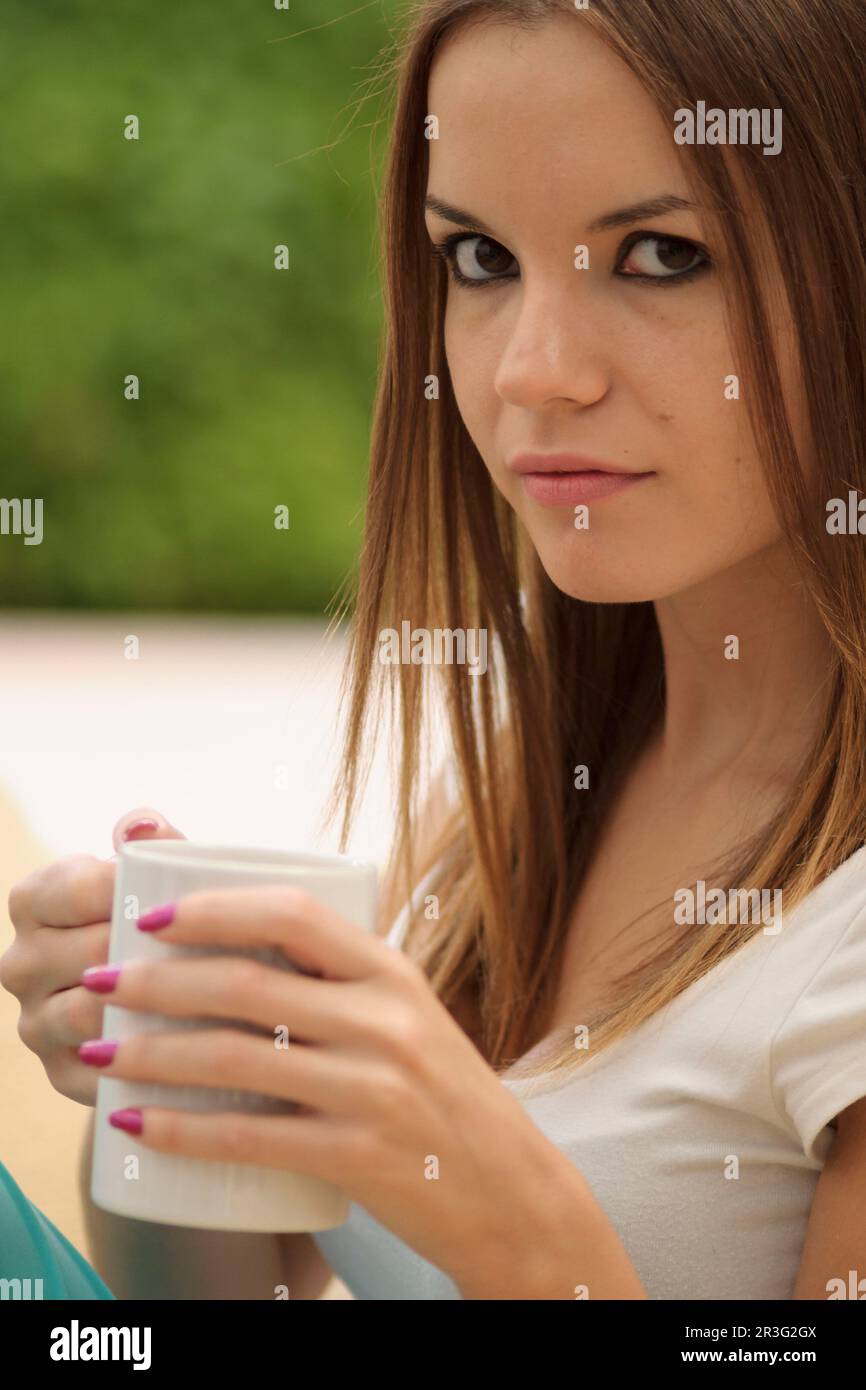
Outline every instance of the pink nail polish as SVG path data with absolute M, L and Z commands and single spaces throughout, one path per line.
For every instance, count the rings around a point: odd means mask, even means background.
M 87 968 L 83 973 L 81 983 L 92 992 L 107 993 L 115 989 L 121 969 L 121 965 L 107 965 Z
M 81 1060 L 89 1065 L 98 1066 L 108 1065 L 113 1059 L 118 1046 L 117 1041 L 101 1040 L 85 1041 L 78 1049 L 78 1054 Z
M 111 1112 L 108 1118 L 112 1126 L 136 1135 L 142 1133 L 142 1113 L 140 1109 L 129 1108 Z
M 123 830 L 122 835 L 123 842 L 130 841 L 136 839 L 141 832 L 148 831 L 156 832 L 159 828 L 158 824 L 155 820 L 148 818 L 142 818 L 131 823 Z
M 176 903 L 170 903 L 156 907 L 139 917 L 137 925 L 140 931 L 153 931 L 158 930 L 171 923 L 175 915 Z

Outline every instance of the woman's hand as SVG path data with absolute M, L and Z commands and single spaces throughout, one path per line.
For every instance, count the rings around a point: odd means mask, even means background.
M 158 938 L 174 945 L 280 949 L 305 975 L 230 955 L 127 961 L 122 967 L 88 973 L 84 982 L 118 1007 L 178 1017 L 238 1019 L 264 1030 L 261 1036 L 229 1027 L 139 1034 L 121 1040 L 106 1064 L 106 1046 L 85 1047 L 106 1075 L 136 1081 L 247 1090 L 298 1102 L 299 1110 L 286 1116 L 183 1111 L 158 1106 L 123 1112 L 143 1146 L 176 1154 L 285 1168 L 331 1180 L 405 1242 L 456 1279 L 479 1250 L 504 1257 L 514 1225 L 539 1205 L 554 1151 L 436 997 L 422 971 L 402 952 L 351 923 L 294 886 L 196 891 L 164 911 Z M 139 921 L 143 930 L 161 914 L 157 908 Z
M 83 1104 L 95 1105 L 97 1076 L 78 1058 L 77 1045 L 101 1031 L 105 1002 L 79 983 L 83 969 L 107 961 L 116 863 L 88 855 L 71 855 L 39 868 L 14 884 L 9 894 L 8 910 L 17 938 L 0 958 L 0 985 L 18 998 L 21 1008 L 17 1031 L 25 1045 L 40 1057 L 52 1086 L 60 1093 Z M 112 834 L 116 851 L 125 840 L 185 838 L 158 813 L 149 808 L 138 808 L 119 819 Z

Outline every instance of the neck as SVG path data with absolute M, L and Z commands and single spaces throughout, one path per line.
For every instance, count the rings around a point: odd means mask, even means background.
M 804 588 L 787 545 L 780 542 L 691 589 L 656 602 L 655 608 L 663 646 L 666 684 L 665 714 L 656 750 L 660 772 L 696 784 L 724 772 L 776 778 L 794 774 L 818 729 L 833 667 L 833 647 L 812 602 Z

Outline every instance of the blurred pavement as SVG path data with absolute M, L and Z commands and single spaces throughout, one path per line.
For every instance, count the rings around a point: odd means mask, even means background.
M 302 620 L 115 615 L 90 617 L 0 612 L 0 711 L 5 738 L 0 739 L 0 780 L 53 856 L 77 851 L 110 856 L 112 823 L 129 808 L 145 803 L 160 809 L 189 838 L 276 847 L 336 849 L 336 829 L 320 837 L 318 824 L 337 759 L 338 684 L 346 646 L 343 635 L 325 640 L 325 623 Z M 381 758 L 350 851 L 377 860 L 386 852 L 391 826 Z M 125 658 L 128 637 L 138 638 L 139 659 Z

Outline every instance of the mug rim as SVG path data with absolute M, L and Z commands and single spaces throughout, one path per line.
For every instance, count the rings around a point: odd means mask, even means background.
M 199 867 L 206 865 L 253 873 L 271 873 L 274 869 L 299 870 L 313 875 L 339 873 L 359 870 L 378 872 L 375 862 L 346 855 L 308 850 L 281 850 L 274 847 L 247 845 L 226 845 L 185 840 L 158 839 L 126 842 L 121 847 L 120 854 L 126 857 L 174 866 Z

